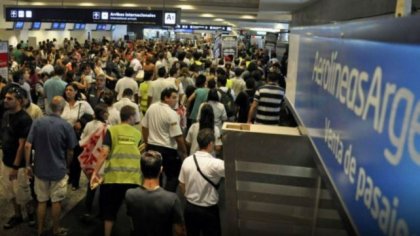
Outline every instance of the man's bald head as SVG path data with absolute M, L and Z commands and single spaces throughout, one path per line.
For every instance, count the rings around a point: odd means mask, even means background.
M 54 96 L 50 104 L 50 108 L 53 114 L 58 114 L 62 115 L 61 114 L 64 109 L 65 105 L 65 101 L 63 97 L 61 96 Z

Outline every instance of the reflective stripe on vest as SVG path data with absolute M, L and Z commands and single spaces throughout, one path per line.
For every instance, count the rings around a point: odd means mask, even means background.
M 141 184 L 140 157 L 140 153 L 138 149 L 138 144 L 141 139 L 141 133 L 133 127 L 127 124 L 120 124 L 109 128 L 112 141 L 112 148 L 110 154 L 105 170 L 104 183 L 131 184 Z

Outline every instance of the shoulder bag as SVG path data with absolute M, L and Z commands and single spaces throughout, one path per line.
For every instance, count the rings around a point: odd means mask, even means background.
M 203 174 L 198 164 L 195 153 L 193 156 L 194 161 L 198 171 L 203 178 L 209 183 L 210 183 L 217 191 L 220 186 L 220 182 L 218 183 L 217 184 L 212 181 L 206 176 Z

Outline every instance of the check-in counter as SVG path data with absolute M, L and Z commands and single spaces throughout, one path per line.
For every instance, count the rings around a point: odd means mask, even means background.
M 224 145 L 223 155 L 225 160 L 226 172 L 225 190 L 226 218 L 223 224 L 227 225 L 226 235 L 346 235 L 340 216 L 330 195 L 323 185 L 314 161 L 314 150 L 308 138 L 300 134 L 298 128 L 274 126 L 240 124 L 235 123 L 225 123 L 223 127 L 224 136 L 223 141 Z

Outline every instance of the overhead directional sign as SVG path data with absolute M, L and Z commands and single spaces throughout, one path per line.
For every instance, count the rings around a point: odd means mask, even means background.
M 31 8 L 5 7 L 5 15 L 6 21 L 22 21 L 31 22 L 35 21 L 44 22 L 63 22 L 86 23 L 120 24 L 135 24 L 159 26 L 164 25 L 175 25 L 179 20 L 178 11 L 149 10 L 116 9 L 105 9 L 97 8 L 93 9 L 85 8 L 56 8 L 42 7 Z

